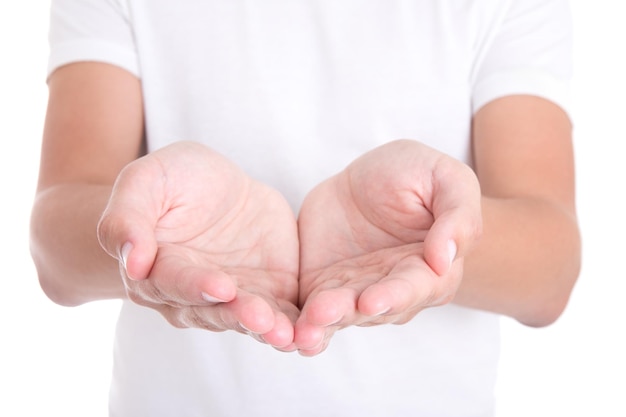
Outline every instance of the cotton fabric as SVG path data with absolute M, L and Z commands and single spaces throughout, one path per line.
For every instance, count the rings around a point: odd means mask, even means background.
M 571 28 L 568 2 L 559 0 L 267 0 L 52 0 L 49 73 L 64 65 L 86 60 L 119 66 L 142 80 L 148 150 L 154 150 L 181 139 L 205 143 L 238 164 L 252 177 L 271 185 L 285 195 L 296 213 L 307 191 L 371 148 L 401 137 L 421 141 L 471 165 L 470 135 L 472 115 L 488 102 L 512 94 L 527 94 L 547 98 L 568 111 L 567 89 L 571 71 Z M 342 329 L 334 337 L 327 351 L 313 358 L 279 352 L 237 333 L 172 328 L 157 312 L 124 301 L 116 333 L 110 407 L 110 416 L 379 416 L 492 417 L 499 348 L 498 316 L 453 305 L 426 310 L 406 325 Z

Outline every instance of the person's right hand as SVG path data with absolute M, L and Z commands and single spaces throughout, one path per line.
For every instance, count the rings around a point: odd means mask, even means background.
M 158 310 L 173 326 L 202 328 L 213 331 L 235 330 L 285 351 L 293 350 L 293 327 L 298 315 L 298 240 L 295 216 L 288 204 L 277 191 L 252 179 L 221 155 L 199 144 L 191 142 L 178 142 L 130 163 L 120 174 L 98 227 L 98 237 L 104 249 L 119 261 L 121 273 L 129 298 L 136 303 Z

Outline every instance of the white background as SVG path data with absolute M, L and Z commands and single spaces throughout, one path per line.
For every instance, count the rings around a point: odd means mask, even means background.
M 572 0 L 575 29 L 575 68 L 574 91 L 575 143 L 577 152 L 579 213 L 584 242 L 583 271 L 568 308 L 558 323 L 543 329 L 529 329 L 507 319 L 503 321 L 503 354 L 498 389 L 498 417 L 532 416 L 536 417 L 581 416 L 626 417 L 626 302 L 626 273 L 624 269 L 626 254 L 626 206 L 623 195 L 626 191 L 626 54 L 626 11 L 617 7 L 623 2 L 611 0 Z M 48 1 L 1 1 L 0 9 L 0 234 L 2 273 L 0 277 L 0 410 L 1 416 L 105 416 L 111 357 L 111 345 L 117 302 L 96 303 L 76 308 L 65 308 L 54 305 L 40 291 L 28 251 L 28 220 L 35 184 L 47 90 L 44 82 L 47 48 Z

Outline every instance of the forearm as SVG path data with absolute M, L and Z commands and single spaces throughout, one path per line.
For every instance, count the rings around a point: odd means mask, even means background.
M 95 300 L 125 297 L 125 290 L 120 275 L 117 261 L 107 254 L 99 245 L 96 232 L 98 221 L 110 195 L 111 187 L 81 184 L 71 184 L 51 187 L 38 193 L 32 212 L 31 225 L 31 252 L 38 273 L 41 286 L 50 299 L 59 304 L 72 306 Z
M 483 221 L 483 235 L 476 249 L 466 256 L 464 278 L 454 302 L 462 305 L 508 315 L 529 326 L 541 326 L 550 324 L 559 317 L 566 305 L 580 268 L 580 240 L 576 219 L 569 211 L 545 200 L 525 198 L 508 199 L 482 197 Z

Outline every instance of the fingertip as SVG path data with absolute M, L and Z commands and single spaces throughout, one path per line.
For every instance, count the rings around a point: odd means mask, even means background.
M 447 270 L 451 269 L 452 264 L 456 258 L 458 248 L 456 243 L 454 240 L 450 239 L 447 243 L 447 249 L 448 261 Z
M 453 213 L 449 213 L 438 218 L 432 226 L 424 241 L 424 256 L 426 261 L 433 271 L 440 276 L 444 275 L 448 273 L 454 261 L 460 255 L 459 239 L 461 244 L 463 243 L 463 237 L 465 234 L 465 226 L 458 216 Z
M 326 330 L 325 328 L 308 323 L 302 316 L 295 325 L 294 336 L 294 343 L 299 352 L 308 351 L 312 350 L 321 345 L 323 342 Z
M 430 267 L 437 275 L 442 276 L 446 274 L 450 269 L 456 255 L 456 244 L 452 239 L 443 244 L 426 244 L 424 251 L 424 257 L 427 263 Z
M 133 244 L 131 242 L 127 242 L 122 245 L 122 246 L 119 251 L 119 255 L 118 256 L 122 266 L 126 272 L 127 276 L 132 279 L 134 279 L 134 278 L 128 271 L 128 260 L 133 248 Z
M 303 308 L 302 314 L 306 319 L 310 323 L 317 326 L 331 326 L 341 321 L 347 313 L 348 315 L 356 309 L 356 300 L 351 297 L 347 299 L 342 291 L 330 291 L 322 291 L 308 301 Z
M 295 350 L 294 337 L 294 330 L 293 325 L 289 319 L 285 315 L 277 314 L 275 320 L 274 328 L 268 332 L 262 335 L 262 339 L 271 346 L 282 351 L 291 351 Z
M 201 298 L 210 304 L 217 304 L 227 302 L 231 300 L 216 297 L 216 296 L 211 295 L 203 291 L 201 293 Z
M 111 256 L 119 261 L 121 267 L 129 278 L 135 280 L 142 280 L 148 276 L 157 253 L 157 243 L 154 237 L 153 226 L 144 219 L 140 219 L 131 211 L 126 211 L 126 215 L 120 215 L 122 211 L 108 207 L 98 223 L 97 230 L 98 241 L 103 250 Z
M 316 356 L 322 353 L 327 349 L 329 344 L 329 340 L 328 339 L 324 339 L 320 344 L 312 348 L 299 348 L 298 351 L 299 354 L 304 357 L 311 357 Z
M 275 346 L 271 346 L 275 349 L 281 352 L 288 353 L 297 351 L 297 348 L 294 343 L 290 343 L 289 345 L 283 347 Z
M 247 331 L 260 335 L 270 332 L 275 327 L 276 320 L 274 312 L 269 305 L 264 302 L 249 301 L 245 303 L 237 303 L 238 298 L 237 298 L 231 302 L 236 303 L 239 311 L 236 313 L 239 324 Z
M 362 314 L 369 317 L 376 317 L 381 316 L 391 311 L 390 301 L 389 296 L 384 286 L 378 285 L 374 285 L 365 289 L 359 298 L 358 303 L 358 311 Z
M 359 306 L 359 312 L 364 315 L 373 318 L 385 315 L 391 311 L 391 307 L 385 304 L 379 303 L 374 305 L 364 305 L 363 307 Z
M 119 251 L 119 260 L 129 279 L 139 281 L 147 278 L 153 265 L 157 250 L 156 244 L 147 243 L 142 246 L 140 246 L 129 241 L 122 245 Z
M 201 296 L 204 301 L 213 304 L 233 301 L 237 295 L 237 288 L 230 275 L 222 271 L 213 271 L 197 270 L 196 274 L 202 282 Z

